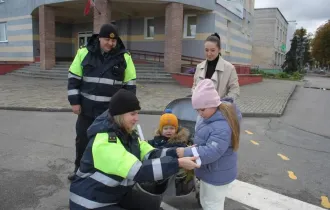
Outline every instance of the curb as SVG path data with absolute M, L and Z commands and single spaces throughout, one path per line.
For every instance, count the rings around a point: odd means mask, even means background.
M 243 118 L 244 117 L 248 117 L 261 118 L 275 117 L 279 117 L 282 115 L 279 113 L 242 113 Z
M 50 112 L 71 112 L 73 111 L 69 108 L 57 107 L 25 107 L 5 106 L 0 106 L 0 110 L 22 111 L 29 111 Z M 283 115 L 288 103 L 288 102 L 295 91 L 297 86 L 295 84 L 290 93 L 287 97 L 284 104 L 279 113 L 242 113 L 242 116 L 245 117 L 266 118 L 269 117 L 280 117 Z M 142 110 L 138 113 L 142 114 L 149 115 L 160 115 L 164 112 L 163 111 L 155 110 Z
M 293 87 L 285 100 L 285 102 L 282 108 L 281 108 L 279 113 L 242 113 L 243 117 L 253 117 L 260 118 L 277 117 L 281 117 L 283 115 L 289 101 L 291 97 L 295 91 L 298 85 L 296 83 Z
M 25 107 L 5 106 L 0 106 L 0 110 L 4 110 L 21 111 L 31 111 L 48 112 L 71 112 L 73 111 L 69 108 L 65 108 L 47 107 Z
M 296 89 L 298 85 L 296 84 L 295 84 L 287 98 L 286 97 L 285 103 L 281 110 L 280 109 L 280 113 L 279 117 L 283 115 L 287 106 L 288 102 L 292 96 Z
M 307 88 L 321 90 L 330 90 L 330 88 L 325 88 L 310 86 L 304 86 L 304 88 Z
M 10 107 L 0 106 L 0 110 L 20 111 L 28 111 L 47 112 L 72 112 L 72 110 L 68 108 L 53 108 L 29 107 Z M 279 117 L 283 115 L 280 113 L 242 113 L 242 116 L 245 117 L 266 118 L 267 117 Z M 138 113 L 146 115 L 160 115 L 164 112 L 163 111 L 151 110 L 142 110 Z
M 148 115 L 160 115 L 164 113 L 163 111 L 151 110 L 142 110 L 138 113 Z
M 31 111 L 48 112 L 71 112 L 73 111 L 69 108 L 65 108 L 47 107 L 43 107 L 45 108 L 39 107 L 24 107 L 6 106 L 0 106 L 0 110 L 4 110 L 19 111 Z M 151 115 L 159 115 L 163 113 L 163 111 L 151 110 L 142 110 L 138 113 L 142 114 Z

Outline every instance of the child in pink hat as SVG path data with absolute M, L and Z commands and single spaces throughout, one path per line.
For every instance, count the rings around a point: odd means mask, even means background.
M 195 170 L 196 177 L 200 179 L 200 202 L 204 210 L 220 210 L 224 208 L 224 202 L 229 188 L 229 184 L 235 180 L 237 176 L 237 151 L 239 146 L 240 128 L 241 113 L 233 103 L 226 101 L 221 101 L 219 96 L 215 88 L 212 80 L 208 79 L 204 79 L 197 84 L 192 96 L 192 107 L 197 110 L 202 119 L 196 126 L 195 132 L 194 147 L 182 148 L 177 148 L 177 153 L 179 157 L 198 156 L 199 158 L 197 162 L 202 166 Z

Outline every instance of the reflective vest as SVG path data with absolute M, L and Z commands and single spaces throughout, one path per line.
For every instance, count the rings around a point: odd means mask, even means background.
M 89 46 L 79 49 L 70 67 L 68 77 L 68 99 L 71 105 L 82 105 L 82 114 L 95 118 L 104 112 L 108 107 L 109 102 L 112 96 L 121 88 L 132 90 L 135 94 L 136 88 L 136 72 L 134 64 L 130 55 L 124 47 L 114 54 L 110 54 L 104 57 L 99 50 L 94 50 L 95 46 Z M 118 45 L 123 46 L 121 40 L 118 40 Z
M 77 208 L 75 209 L 93 209 L 117 204 L 128 191 L 132 188 L 135 183 L 133 180 L 135 176 L 139 171 L 141 166 L 141 161 L 148 159 L 148 154 L 155 149 L 146 142 L 141 140 L 133 141 L 133 145 L 125 146 L 117 136 L 107 133 L 98 133 L 92 141 L 90 141 L 82 159 L 81 165 L 76 174 L 76 179 L 71 183 L 70 190 L 70 200 Z M 133 153 L 129 152 L 127 149 L 133 151 Z

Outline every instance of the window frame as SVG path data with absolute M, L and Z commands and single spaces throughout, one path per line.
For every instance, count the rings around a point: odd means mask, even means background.
M 155 20 L 155 18 L 153 17 L 145 17 L 144 20 L 144 38 L 147 39 L 154 39 L 155 35 L 155 24 L 154 27 L 154 36 L 150 37 L 152 36 L 148 37 L 148 31 L 149 29 L 148 24 L 148 20 Z
M 183 33 L 183 37 L 188 39 L 192 39 L 196 38 L 196 35 L 194 36 L 189 36 L 187 35 L 188 29 L 188 18 L 191 17 L 196 17 L 196 33 L 197 35 L 197 15 L 195 14 L 185 14 L 184 17 Z
M 226 53 L 230 53 L 231 51 L 231 24 L 232 24 L 231 20 L 227 19 L 226 22 L 227 29 L 226 34 L 226 38 L 227 40 L 225 50 Z
M 7 22 L 0 22 L 0 25 L 4 24 L 4 28 L 5 40 L 0 40 L 0 43 L 4 43 L 8 42 L 8 35 L 7 31 L 8 33 L 7 28 Z

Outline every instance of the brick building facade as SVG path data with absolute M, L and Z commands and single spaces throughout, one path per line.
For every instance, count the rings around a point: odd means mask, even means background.
M 281 65 L 285 62 L 286 46 L 288 31 L 288 22 L 278 8 L 262 8 L 260 9 L 255 9 L 255 15 L 254 17 L 255 21 L 253 38 L 252 63 L 253 66 L 257 66 L 260 70 L 264 70 L 267 72 L 272 72 L 276 73 L 281 70 Z
M 181 56 L 187 56 L 197 58 L 204 58 L 203 43 L 207 36 L 217 31 L 221 36 L 222 52 L 223 57 L 234 64 L 251 65 L 252 32 L 254 9 L 254 0 L 241 0 L 242 4 L 242 17 L 237 16 L 223 4 L 227 0 L 173 0 L 169 1 L 165 0 L 95 0 L 96 8 L 91 10 L 91 14 L 84 16 L 83 12 L 87 0 L 44 0 L 34 1 L 18 0 L 14 1 L 4 0 L 0 5 L 0 62 L 31 62 L 40 59 L 42 69 L 51 69 L 57 61 L 73 59 L 80 45 L 86 44 L 93 32 L 98 32 L 100 27 L 103 23 L 111 22 L 117 25 L 120 35 L 128 50 L 164 54 L 165 69 L 170 72 L 178 72 L 182 63 Z

